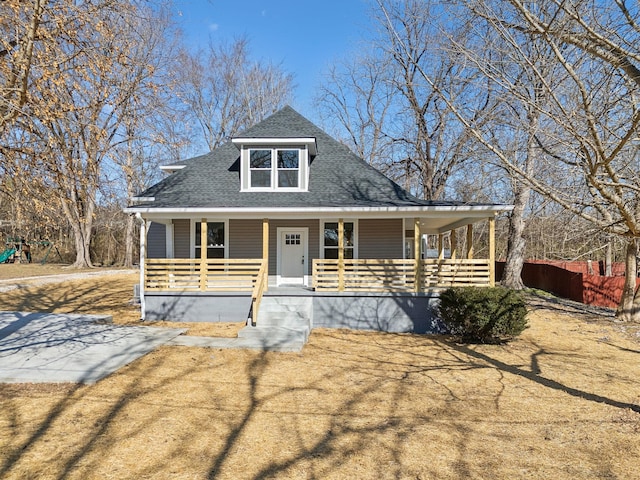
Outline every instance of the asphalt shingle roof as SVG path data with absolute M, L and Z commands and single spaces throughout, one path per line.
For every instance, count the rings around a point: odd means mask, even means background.
M 317 154 L 311 161 L 309 190 L 305 192 L 240 192 L 240 151 L 231 141 L 207 154 L 187 160 L 185 167 L 169 176 L 140 194 L 139 197 L 154 197 L 155 201 L 140 203 L 136 207 L 165 208 L 243 208 L 259 207 L 276 208 L 307 207 L 403 207 L 410 206 L 463 205 L 456 202 L 433 202 L 421 200 L 412 195 L 352 153 L 347 147 L 341 144 L 293 109 L 287 106 L 239 135 L 243 138 L 316 138 Z

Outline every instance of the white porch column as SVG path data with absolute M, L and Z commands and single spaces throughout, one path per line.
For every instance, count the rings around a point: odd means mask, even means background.
M 140 255 L 139 262 L 140 268 L 139 291 L 141 314 L 141 319 L 145 321 L 146 313 L 146 309 L 144 291 L 145 293 L 145 270 L 146 250 L 147 222 L 137 213 L 136 217 L 140 224 Z
M 491 287 L 495 287 L 495 247 L 496 249 L 495 240 L 495 216 L 490 218 L 489 219 L 489 282 Z

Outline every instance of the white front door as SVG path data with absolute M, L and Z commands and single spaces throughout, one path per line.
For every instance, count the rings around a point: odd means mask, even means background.
M 284 228 L 280 228 L 278 240 L 278 261 L 279 265 L 278 284 L 304 284 L 306 269 L 307 237 L 307 233 L 306 229 Z

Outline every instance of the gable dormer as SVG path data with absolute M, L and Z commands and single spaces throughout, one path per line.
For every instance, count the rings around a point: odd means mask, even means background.
M 238 137 L 231 140 L 240 149 L 240 191 L 308 191 L 309 179 L 309 168 L 312 158 L 317 154 L 316 139 L 311 137 L 295 138 L 258 138 Z

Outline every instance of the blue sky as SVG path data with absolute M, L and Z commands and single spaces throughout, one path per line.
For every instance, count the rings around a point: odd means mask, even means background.
M 294 82 L 297 86 L 292 106 L 305 116 L 313 117 L 312 100 L 314 89 L 321 79 L 322 72 L 335 61 L 355 51 L 368 27 L 368 0 L 326 0 L 322 1 L 302 0 L 175 0 L 176 20 L 183 30 L 186 42 L 192 47 L 206 46 L 210 37 L 214 41 L 231 41 L 245 34 L 249 40 L 249 48 L 255 60 L 262 59 L 281 65 L 283 70 L 294 75 Z

